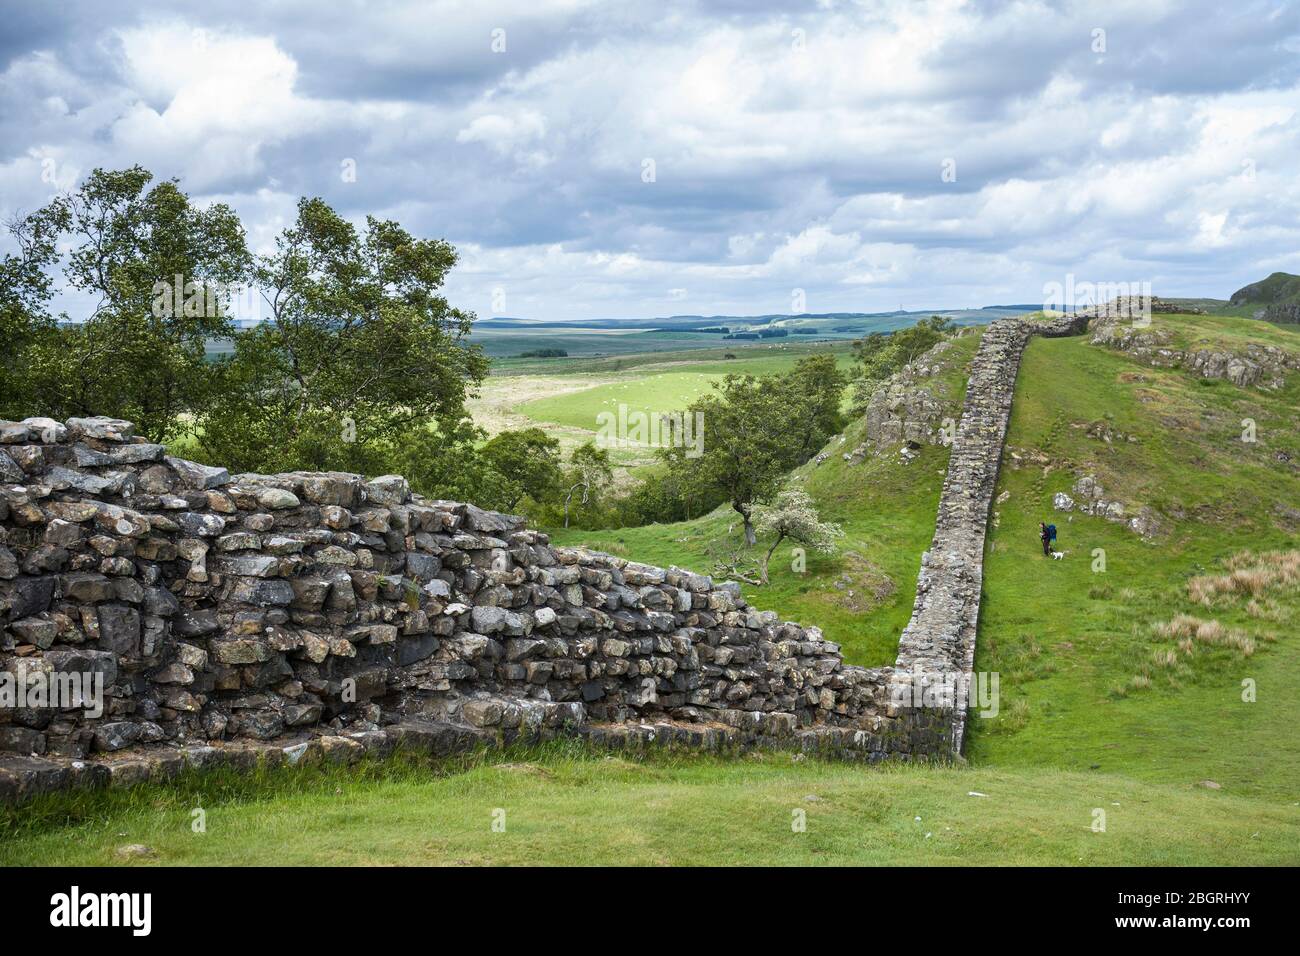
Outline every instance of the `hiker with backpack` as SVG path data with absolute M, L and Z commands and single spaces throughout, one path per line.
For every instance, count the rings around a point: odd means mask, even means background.
M 1056 540 L 1057 536 L 1057 530 L 1055 525 L 1040 522 L 1040 539 L 1042 543 L 1044 556 L 1048 556 L 1052 550 L 1052 546 Z

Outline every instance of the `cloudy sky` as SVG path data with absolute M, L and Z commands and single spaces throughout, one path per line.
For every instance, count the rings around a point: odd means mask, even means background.
M 1045 283 L 1149 281 L 1155 294 L 1221 296 L 1274 270 L 1300 271 L 1300 4 L 1276 0 L 1091 2 L 783 2 L 720 0 L 709 2 L 322 2 L 315 0 L 0 3 L 0 215 L 32 210 L 94 168 L 142 164 L 160 176 L 176 176 L 195 198 L 232 203 L 260 249 L 289 221 L 299 195 L 321 195 L 353 219 L 371 212 L 456 244 L 463 257 L 448 286 L 452 302 L 478 312 L 550 319 L 790 312 L 798 289 L 809 311 L 872 311 L 1042 302 Z

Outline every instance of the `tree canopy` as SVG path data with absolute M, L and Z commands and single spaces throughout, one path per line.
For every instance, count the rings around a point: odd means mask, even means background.
M 806 461 L 841 425 L 839 406 L 845 380 L 834 366 L 833 356 L 805 358 L 788 374 L 759 377 L 730 375 L 687 409 L 687 418 L 704 424 L 699 446 L 685 443 L 664 450 L 669 476 L 682 490 L 698 499 L 727 502 L 742 518 L 746 543 L 752 546 L 756 540 L 752 519 L 753 504 L 773 496 L 788 471 Z
M 11 226 L 21 253 L 6 258 L 4 279 L 16 278 L 14 291 L 3 293 L 6 330 L 15 344 L 6 362 L 3 414 L 39 413 L 59 417 L 102 414 L 131 419 L 141 431 L 161 440 L 174 438 L 191 426 L 183 417 L 207 406 L 220 384 L 214 368 L 205 362 L 205 342 L 232 332 L 222 301 L 228 289 L 246 277 L 250 262 L 243 229 L 233 210 L 220 202 L 201 209 L 170 179 L 151 186 L 152 174 L 138 166 L 118 171 L 94 170 L 78 188 Z M 56 324 L 46 310 L 55 286 L 53 272 L 61 266 L 66 289 L 89 300 L 88 313 L 77 323 Z M 170 307 L 188 299 L 190 308 Z M 162 286 L 176 294 L 159 295 Z

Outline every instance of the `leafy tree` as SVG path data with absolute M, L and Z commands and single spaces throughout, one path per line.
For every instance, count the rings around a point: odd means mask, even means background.
M 641 480 L 625 493 L 618 496 L 612 503 L 610 522 L 616 527 L 631 527 L 688 520 L 709 512 L 727 500 L 717 488 L 704 488 L 695 483 L 687 471 L 661 467 L 649 469 L 642 473 Z
M 454 432 L 464 415 L 465 394 L 487 374 L 487 359 L 466 341 L 474 315 L 452 307 L 438 292 L 457 255 L 445 241 L 416 239 L 396 223 L 368 217 L 362 233 L 318 198 L 299 201 L 297 220 L 278 237 L 275 252 L 256 261 L 255 276 L 270 310 L 269 321 L 236 337 L 234 357 L 224 371 L 226 390 L 203 418 L 202 445 L 210 457 L 243 468 L 349 468 L 363 471 L 401 441 L 421 441 L 422 431 L 440 424 Z
M 810 496 L 803 489 L 787 488 L 777 494 L 771 505 L 759 504 L 754 508 L 754 522 L 760 532 L 776 534 L 774 539 L 759 563 L 760 582 L 765 585 L 769 583 L 769 563 L 778 546 L 785 540 L 797 542 L 821 553 L 829 554 L 834 552 L 835 541 L 845 534 L 839 525 L 822 521 Z
M 562 483 L 568 487 L 564 497 L 564 527 L 569 527 L 571 502 L 575 494 L 581 490 L 580 504 L 584 506 L 590 505 L 593 496 L 600 493 L 612 483 L 613 475 L 608 449 L 598 448 L 590 441 L 574 449 L 570 457 L 569 467 L 564 476 Z
M 854 390 L 854 406 L 859 410 L 866 405 L 875 389 L 882 381 L 922 355 L 949 335 L 956 327 L 951 320 L 941 316 L 933 315 L 917 322 L 914 326 L 889 333 L 872 332 L 862 339 L 854 342 L 853 346 L 858 373 Z
M 165 440 L 186 431 L 182 414 L 206 407 L 218 383 L 205 358 L 206 340 L 231 334 L 224 306 L 228 290 L 247 276 L 249 261 L 243 229 L 232 209 L 220 203 L 202 209 L 194 205 L 173 179 L 151 186 L 152 174 L 138 166 L 119 171 L 95 170 L 72 194 L 57 198 L 18 227 L 27 238 L 18 295 L 48 301 L 49 286 L 31 278 L 32 262 L 47 270 L 61 260 L 47 244 L 53 235 L 69 247 L 63 272 L 69 288 L 91 298 L 91 314 L 81 323 L 55 326 L 34 312 L 18 342 L 27 371 L 21 398 L 34 409 L 52 416 L 103 414 L 128 418 L 149 436 Z
M 562 480 L 558 441 L 545 433 L 541 428 L 533 428 L 501 432 L 483 445 L 481 457 L 507 481 L 504 507 L 512 511 L 525 496 L 541 504 L 559 487 Z
M 846 378 L 835 368 L 833 356 L 818 356 L 800 361 L 789 374 L 762 377 L 729 375 L 714 385 L 715 392 L 696 401 L 685 412 L 687 422 L 703 416 L 703 453 L 698 455 L 688 442 L 663 450 L 668 466 L 668 478 L 676 482 L 678 493 L 701 502 L 727 501 L 743 520 L 745 545 L 752 546 L 757 542 L 751 515 L 754 504 L 773 495 L 788 471 L 806 461 L 843 423 L 838 409 Z
M 50 268 L 58 261 L 57 240 L 68 224 L 62 208 L 48 208 L 42 212 L 12 221 L 8 228 L 18 252 L 0 257 L 0 341 L 6 344 L 0 352 L 0 417 L 21 418 L 45 412 L 34 400 L 31 349 L 40 339 L 57 337 L 57 327 L 47 308 L 54 292 Z
M 746 544 L 753 546 L 756 540 L 751 515 L 753 504 L 774 492 L 786 472 L 795 465 L 804 440 L 794 429 L 794 417 L 786 388 L 780 378 L 729 375 L 714 385 L 715 394 L 702 396 L 686 410 L 692 421 L 698 412 L 704 423 L 702 454 L 695 455 L 692 446 L 680 445 L 663 450 L 671 474 L 690 492 L 701 498 L 722 497 L 743 519 Z
M 840 402 L 848 378 L 839 370 L 834 355 L 817 355 L 800 360 L 787 377 L 788 391 L 803 439 L 799 453 L 801 461 L 806 460 L 844 427 L 845 417 L 840 410 Z
M 404 475 L 415 491 L 429 498 L 468 501 L 490 509 L 504 509 L 513 489 L 509 481 L 481 454 L 480 445 L 487 436 L 467 415 L 451 422 L 442 422 L 429 429 L 421 428 L 396 444 L 390 459 L 391 470 Z

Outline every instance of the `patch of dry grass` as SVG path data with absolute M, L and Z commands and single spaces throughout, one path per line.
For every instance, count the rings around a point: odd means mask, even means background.
M 1188 598 L 1195 603 L 1211 608 L 1220 599 L 1250 598 L 1258 609 L 1257 599 L 1275 591 L 1300 587 L 1300 550 L 1272 551 L 1259 554 L 1248 551 L 1239 552 L 1224 562 L 1227 573 L 1195 576 L 1187 582 Z M 1248 606 L 1246 610 L 1254 616 L 1260 616 Z
M 1232 649 L 1246 657 L 1252 656 L 1257 647 L 1257 639 L 1236 628 L 1229 628 L 1216 619 L 1205 620 L 1189 614 L 1180 613 L 1168 621 L 1156 623 L 1151 630 L 1158 639 L 1178 639 L 1180 649 L 1189 656 L 1193 653 L 1196 643 Z

